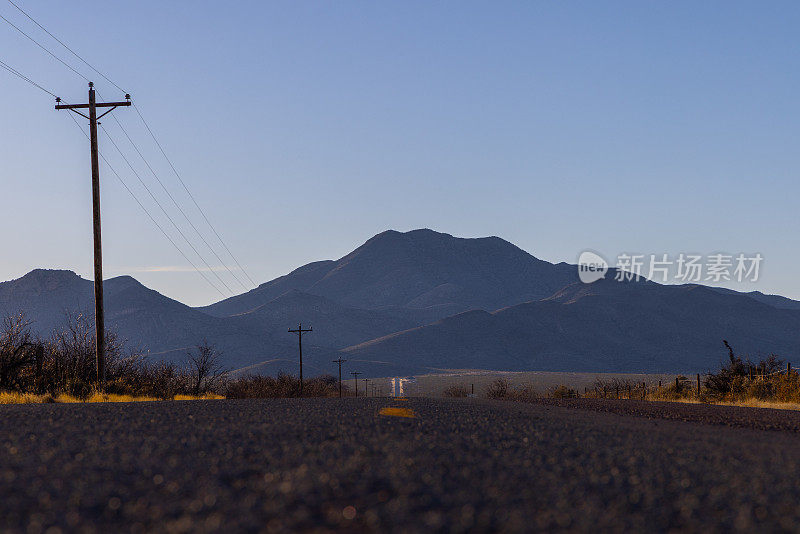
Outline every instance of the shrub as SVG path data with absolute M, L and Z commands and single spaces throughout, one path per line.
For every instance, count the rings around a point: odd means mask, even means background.
M 548 390 L 548 397 L 556 399 L 575 398 L 579 397 L 577 391 L 563 384 L 558 386 L 553 387 Z
M 502 399 L 508 397 L 510 386 L 509 380 L 505 378 L 498 378 L 485 389 L 485 397 L 491 399 Z
M 715 373 L 708 373 L 704 381 L 706 395 L 713 400 L 740 400 L 747 397 L 765 400 L 775 397 L 777 389 L 774 382 L 780 382 L 781 375 L 774 374 L 783 369 L 785 362 L 773 354 L 756 364 L 737 355 L 727 340 L 722 340 L 728 351 L 728 362 Z
M 451 385 L 446 388 L 443 392 L 443 396 L 447 397 L 462 398 L 468 396 L 469 392 L 465 386 L 461 385 Z
M 227 398 L 275 398 L 298 397 L 300 392 L 300 382 L 298 378 L 281 372 L 277 377 L 254 375 L 249 375 L 229 381 L 225 386 L 224 393 Z M 330 375 L 325 375 L 303 381 L 303 395 L 307 397 L 331 397 L 338 396 L 338 380 Z M 343 385 L 343 392 L 349 392 L 349 388 Z
M 25 369 L 34 363 L 35 348 L 30 330 L 30 323 L 22 313 L 12 316 L 8 316 L 3 319 L 2 328 L 0 332 L 0 390 L 14 390 L 25 389 Z

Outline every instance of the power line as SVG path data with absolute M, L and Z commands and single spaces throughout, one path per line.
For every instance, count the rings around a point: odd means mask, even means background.
M 163 228 L 152 215 L 146 207 L 142 203 L 110 163 L 102 152 L 98 152 L 100 157 L 120 182 L 126 190 L 155 225 L 172 245 L 205 281 L 224 296 L 225 296 L 188 257 Z M 86 133 L 72 114 L 68 115 L 87 139 Z
M 38 22 L 14 2 L 12 0 L 8 0 L 10 4 L 22 13 L 26 17 L 47 34 L 70 52 L 82 62 L 91 69 L 122 92 L 127 93 L 123 89 L 104 74 L 88 62 L 67 45 Z
M 115 121 L 142 160 L 161 187 L 172 202 L 201 240 L 209 249 L 212 253 L 223 266 L 246 291 L 247 287 L 225 263 L 219 255 L 203 236 L 195 225 L 190 219 L 166 187 L 152 167 L 116 116 L 112 115 L 112 117 Z
M 156 197 L 151 190 L 146 184 L 116 143 L 102 124 L 101 127 L 111 143 L 115 148 L 141 184 L 161 210 L 162 212 L 183 239 L 195 253 L 210 272 L 216 276 L 217 278 L 228 291 L 233 294 L 234 293 L 216 273 L 183 232 Z M 220 291 L 221 294 L 225 294 Z
M 186 255 L 155 219 L 122 179 L 114 168 L 108 161 L 102 153 L 99 154 L 101 158 L 140 207 L 168 240 L 192 267 L 213 287 L 224 297 L 227 296 L 214 285 L 205 275 Z M 37 88 L 53 97 L 58 98 L 55 94 L 21 73 L 0 59 L 0 67 L 1 67 Z M 85 136 L 87 135 L 80 126 L 75 117 L 70 114 L 69 116 Z
M 156 144 L 186 192 L 208 225 L 212 230 L 220 242 L 242 272 L 254 286 L 258 285 L 250 276 L 233 254 L 194 197 L 186 185 L 181 176 L 178 172 L 150 127 L 136 104 L 134 102 L 133 107 Z
M 111 143 L 119 153 L 122 158 L 159 208 L 165 216 L 184 240 L 200 259 L 209 271 L 216 275 L 212 268 L 185 235 L 153 193 L 135 169 L 105 128 L 102 124 L 101 127 Z M 220 281 L 231 294 L 234 292 L 220 279 Z M 228 297 L 212 283 L 211 285 L 224 296 Z
M 134 103 L 134 108 L 144 125 L 173 171 L 184 189 L 205 221 L 237 266 L 251 283 L 256 287 L 256 283 L 239 262 L 200 206 L 156 137 L 153 131 L 136 105 Z M 16 9 L 90 68 L 118 89 L 124 92 L 122 88 L 88 62 L 11 0 L 8 0 Z M 20 28 L 4 17 L 0 15 L 3 20 L 43 50 L 49 55 L 61 63 L 83 79 L 89 81 L 86 77 Z M 242 286 L 246 287 L 225 263 L 216 252 L 200 234 L 195 225 L 191 222 L 166 189 L 164 188 L 167 193 L 187 220 L 203 241 L 222 264 Z M 10 71 L 55 97 L 56 95 L 48 91 L 29 79 L 12 70 Z M 211 270 L 224 286 L 228 287 L 215 271 Z M 128 138 L 130 138 L 120 123 L 120 127 Z M 142 157 L 149 169 L 150 165 Z M 160 184 L 164 187 L 160 180 L 156 177 Z M 139 152 L 138 148 L 134 147 Z
M 4 62 L 0 59 L 0 67 L 2 67 L 13 74 L 19 77 L 30 84 L 44 92 L 54 97 L 54 98 L 58 98 L 57 95 L 46 89 L 42 86 Z
M 61 63 L 72 71 L 79 76 L 88 82 L 90 80 L 70 65 L 64 61 L 21 29 L 10 21 L 1 15 L 0 14 L 0 18 L 38 46 L 52 57 Z

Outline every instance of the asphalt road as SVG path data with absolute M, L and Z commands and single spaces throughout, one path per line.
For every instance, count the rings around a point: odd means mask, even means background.
M 464 400 L 307 399 L 204 401 L 120 404 L 0 406 L 0 532 L 88 532 L 387 531 L 410 532 L 445 531 L 705 531 L 800 531 L 800 413 L 780 415 L 794 425 L 730 426 L 722 419 L 671 420 L 658 416 L 669 413 L 669 404 L 644 417 L 597 409 L 597 403 L 583 407 Z M 747 418 L 776 417 L 756 409 L 746 409 Z

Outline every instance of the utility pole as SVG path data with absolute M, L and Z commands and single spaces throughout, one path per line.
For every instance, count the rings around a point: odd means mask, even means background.
M 302 352 L 302 338 L 303 334 L 309 332 L 314 331 L 312 327 L 305 329 L 302 328 L 302 324 L 300 322 L 298 329 L 294 330 L 290 328 L 288 332 L 297 334 L 299 343 L 299 362 L 300 384 L 300 397 L 304 396 L 303 395 L 303 375 Z
M 351 372 L 350 374 L 354 377 L 355 387 L 355 396 L 358 397 L 358 380 L 357 376 L 363 373 L 359 372 Z
M 348 360 L 345 360 L 340 357 L 339 359 L 335 360 L 333 360 L 333 363 L 338 363 L 339 379 L 339 398 L 342 398 L 342 363 L 346 362 Z
M 368 384 L 370 380 L 366 378 L 362 380 L 365 382 L 365 388 L 364 386 L 365 392 L 365 397 L 369 397 L 369 393 Z
M 98 120 L 118 107 L 131 105 L 129 93 L 125 95 L 126 102 L 97 103 L 93 83 L 89 81 L 89 89 L 88 104 L 61 105 L 61 98 L 56 98 L 55 110 L 69 110 L 89 120 L 92 182 L 93 216 L 94 268 L 95 335 L 96 351 L 97 381 L 102 391 L 105 378 L 105 339 L 103 293 L 100 200 L 99 162 L 97 128 Z M 98 117 L 96 108 L 111 108 Z M 77 110 L 88 109 L 88 116 Z

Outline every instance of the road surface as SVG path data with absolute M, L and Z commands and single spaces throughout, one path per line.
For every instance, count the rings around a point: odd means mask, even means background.
M 726 417 L 699 417 L 674 416 L 671 405 L 649 405 L 652 412 L 628 415 L 615 402 L 565 406 L 476 400 L 297 399 L 200 401 L 112 404 L 0 406 L 0 532 L 85 532 L 388 531 L 408 532 L 447 531 L 659 531 L 682 530 L 711 532 L 800 530 L 800 417 L 799 413 L 739 409 L 740 425 L 727 426 Z M 774 422 L 767 425 L 747 424 L 765 418 Z

